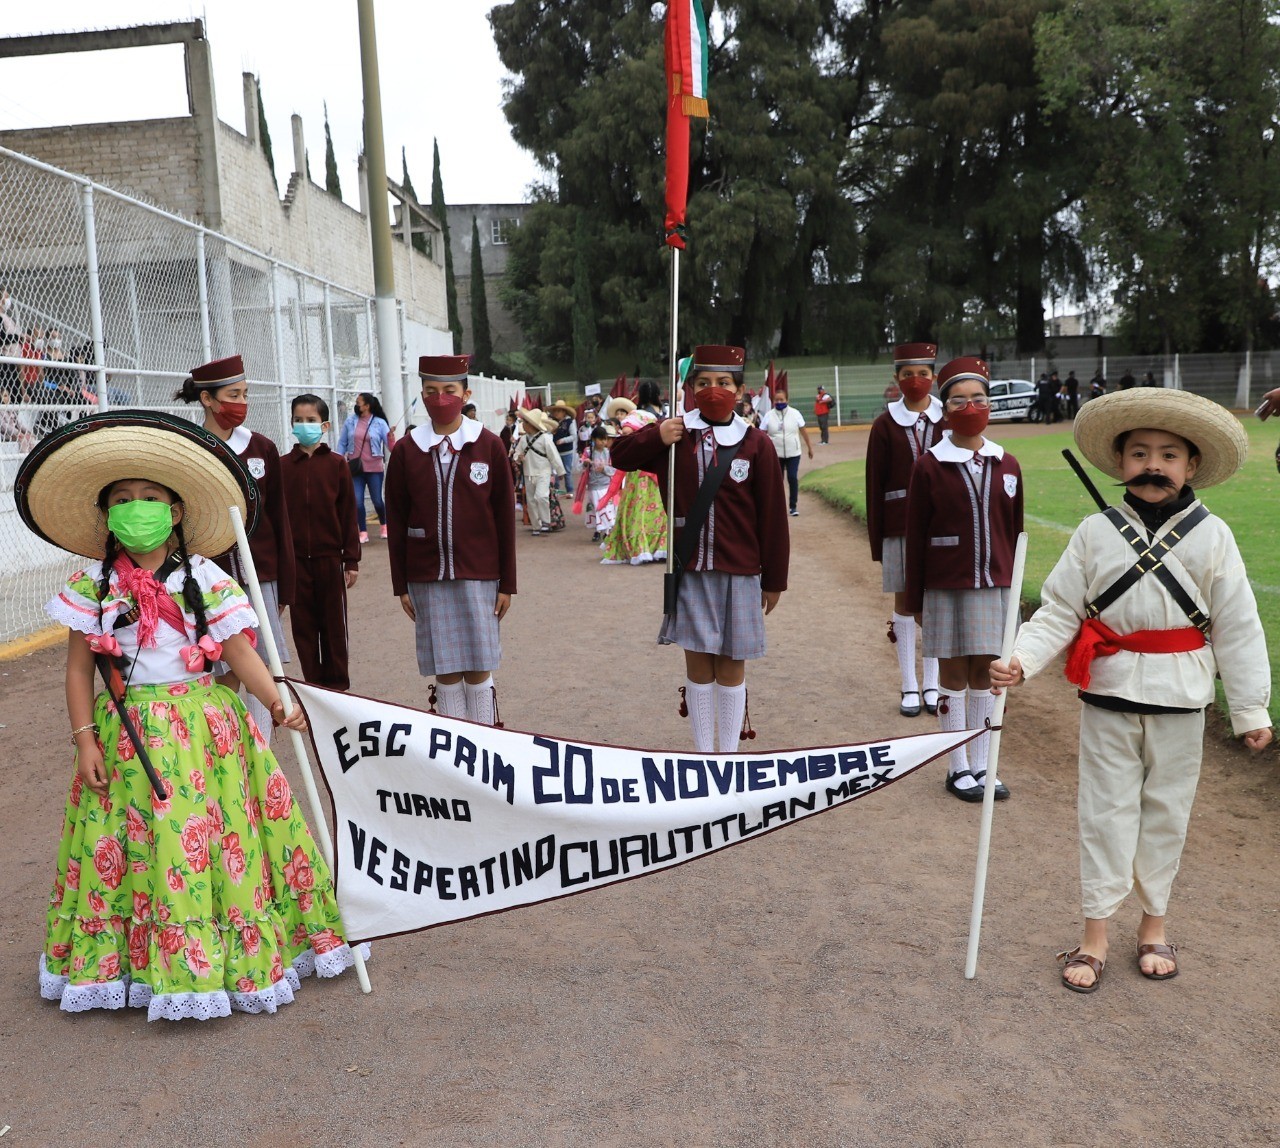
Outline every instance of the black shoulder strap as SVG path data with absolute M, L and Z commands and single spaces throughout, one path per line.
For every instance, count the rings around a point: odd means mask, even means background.
M 713 501 L 732 461 L 746 439 L 745 433 L 738 442 L 725 446 L 717 445 L 712 465 L 707 468 L 691 511 L 687 514 L 677 536 L 675 555 L 675 565 L 678 575 L 686 568 L 695 550 L 700 532 L 709 515 Z
M 1210 621 L 1164 562 L 1164 558 L 1171 553 L 1172 547 L 1208 516 L 1208 510 L 1201 503 L 1162 537 L 1154 536 L 1147 542 L 1117 508 L 1109 507 L 1103 513 L 1138 554 L 1138 560 L 1119 580 L 1086 606 L 1086 615 L 1096 617 L 1148 573 L 1154 573 L 1195 627 L 1207 635 L 1210 627 Z

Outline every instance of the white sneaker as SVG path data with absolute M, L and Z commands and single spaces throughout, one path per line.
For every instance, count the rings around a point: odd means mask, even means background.
M 369 541 L 369 536 L 366 530 L 359 532 L 359 540 L 361 544 L 367 544 Z

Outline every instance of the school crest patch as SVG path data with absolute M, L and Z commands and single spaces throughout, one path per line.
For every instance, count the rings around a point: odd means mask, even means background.
M 489 474 L 489 464 L 484 462 L 473 462 L 470 467 L 470 478 L 472 482 L 478 485 L 484 484 L 488 480 Z
M 265 475 L 266 469 L 265 460 L 259 457 L 251 457 L 247 459 L 247 467 L 252 477 L 256 479 L 262 479 Z
M 734 458 L 730 465 L 729 475 L 735 482 L 742 483 L 749 477 L 750 460 Z
M 1012 498 L 1016 495 L 1018 483 L 1018 479 L 1017 475 L 1011 474 L 1005 474 L 1003 478 L 1004 491 L 1008 497 Z

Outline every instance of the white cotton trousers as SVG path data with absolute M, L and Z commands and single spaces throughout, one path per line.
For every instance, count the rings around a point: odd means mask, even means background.
M 529 511 L 530 522 L 532 529 L 539 529 L 544 526 L 549 526 L 551 521 L 549 496 L 551 487 L 551 475 L 547 474 L 532 475 L 525 474 L 525 486 L 527 506 Z
M 1085 917 L 1099 919 L 1111 917 L 1131 891 L 1135 892 L 1145 914 L 1165 916 L 1171 888 L 1179 866 L 1202 761 L 1204 711 L 1187 714 L 1123 714 L 1086 704 L 1081 707 L 1078 802 L 1082 896 Z

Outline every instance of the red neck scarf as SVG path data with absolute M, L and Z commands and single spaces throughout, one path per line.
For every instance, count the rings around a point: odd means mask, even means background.
M 161 619 L 185 637 L 187 632 L 182 610 L 167 591 L 162 583 L 156 581 L 151 571 L 141 568 L 126 554 L 121 554 L 116 560 L 113 568 L 119 579 L 119 587 L 134 601 L 138 614 L 138 647 L 154 647 L 156 631 Z

